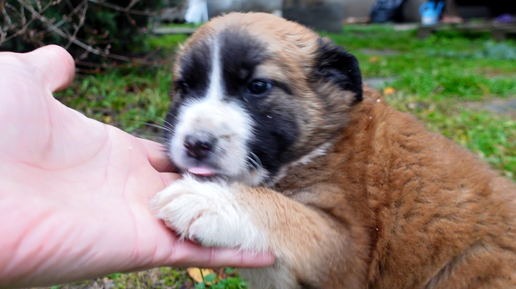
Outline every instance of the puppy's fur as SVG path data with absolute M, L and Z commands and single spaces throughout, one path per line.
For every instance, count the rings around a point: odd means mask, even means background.
M 253 288 L 516 288 L 516 189 L 513 183 L 499 176 L 469 152 L 441 136 L 427 131 L 414 117 L 394 110 L 372 89 L 362 87 L 360 72 L 355 57 L 304 27 L 268 14 L 243 14 L 233 13 L 213 20 L 199 29 L 181 50 L 174 68 L 175 85 L 172 91 L 172 105 L 167 120 L 170 130 L 168 146 L 171 157 L 185 177 L 158 194 L 153 202 L 157 215 L 179 234 L 207 246 L 238 247 L 247 250 L 271 250 L 277 257 L 277 263 L 271 268 L 242 270 Z

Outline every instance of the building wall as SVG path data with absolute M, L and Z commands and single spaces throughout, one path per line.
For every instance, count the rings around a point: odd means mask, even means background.
M 378 1 L 376 0 L 344 0 L 343 2 L 345 19 L 346 18 L 351 17 L 369 17 L 372 6 Z
M 404 21 L 407 22 L 420 22 L 421 18 L 419 12 L 419 7 L 424 3 L 428 1 L 426 0 L 407 0 L 404 4 L 403 11 Z
M 281 10 L 282 8 L 283 0 L 207 0 L 208 9 L 208 13 L 210 18 L 217 16 L 223 13 L 227 13 L 232 11 L 247 12 L 253 11 L 258 12 L 272 12 L 275 10 Z
M 373 6 L 378 0 L 207 0 L 209 17 L 211 18 L 219 15 L 223 13 L 227 13 L 231 11 L 237 11 L 246 12 L 250 11 L 267 12 L 272 12 L 275 10 L 281 10 L 283 6 L 288 7 L 295 5 L 307 6 L 322 3 L 342 3 L 344 18 L 353 17 L 368 17 Z M 403 9 L 404 17 L 406 22 L 420 22 L 419 6 L 428 0 L 406 0 Z

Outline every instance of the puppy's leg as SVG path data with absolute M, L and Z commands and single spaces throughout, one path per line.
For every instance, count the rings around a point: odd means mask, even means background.
M 245 250 L 262 251 L 271 250 L 277 257 L 277 263 L 271 268 L 245 270 L 243 274 L 248 278 L 251 288 L 340 288 L 344 285 L 348 288 L 360 288 L 365 275 L 364 248 L 358 248 L 354 239 L 352 225 L 344 227 L 318 212 L 269 189 L 259 187 L 251 188 L 246 186 L 196 182 L 193 178 L 187 177 L 177 181 L 157 195 L 153 201 L 153 205 L 158 217 L 162 219 L 182 237 L 194 240 L 206 246 L 227 247 L 237 247 Z
M 236 247 L 264 252 L 269 246 L 267 232 L 255 226 L 249 211 L 240 205 L 243 196 L 235 193 L 232 187 L 222 183 L 200 182 L 186 175 L 182 180 L 176 181 L 162 191 L 158 193 L 151 203 L 158 218 L 163 219 L 167 225 L 176 231 L 182 238 L 186 238 L 211 247 Z

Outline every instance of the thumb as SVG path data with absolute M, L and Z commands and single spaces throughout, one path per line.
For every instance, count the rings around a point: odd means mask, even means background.
M 53 92 L 61 90 L 68 86 L 73 80 L 75 72 L 75 63 L 71 55 L 62 47 L 55 45 L 49 45 L 37 49 L 23 55 L 23 59 L 35 68 L 35 72 L 39 74 L 38 76 L 41 77 L 42 84 L 48 89 Z

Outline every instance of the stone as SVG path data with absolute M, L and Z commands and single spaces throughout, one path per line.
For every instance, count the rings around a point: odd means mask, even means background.
M 392 82 L 398 78 L 394 77 L 378 77 L 376 78 L 366 78 L 364 79 L 364 83 L 376 89 L 380 89 L 384 87 L 388 84 Z
M 501 99 L 495 100 L 489 103 L 484 106 L 484 109 L 492 112 L 500 114 L 504 114 L 516 116 L 516 98 L 511 98 L 513 99 Z
M 297 22 L 318 31 L 335 32 L 341 32 L 344 18 L 344 10 L 342 2 L 318 1 L 288 1 L 292 3 L 285 2 L 282 12 L 284 18 Z M 306 3 L 299 3 L 304 2 Z

